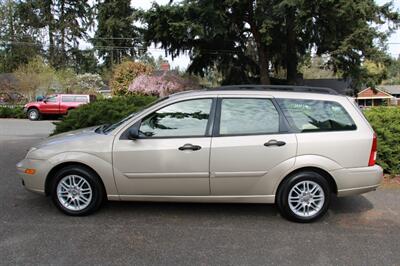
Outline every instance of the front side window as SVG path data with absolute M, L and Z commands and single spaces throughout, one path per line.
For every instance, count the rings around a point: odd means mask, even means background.
M 212 103 L 212 99 L 198 99 L 196 100 L 191 100 L 175 103 L 161 109 L 146 117 L 142 122 L 140 128 L 140 133 L 144 135 L 144 137 L 172 137 L 195 136 L 205 136 Z
M 297 99 L 296 99 L 277 99 L 278 103 L 281 108 L 291 127 L 297 131 L 302 132 L 310 132 L 333 131 L 352 130 L 356 129 L 356 125 L 344 108 L 339 103 L 331 101 Z
M 230 135 L 253 134 L 264 134 L 279 133 L 279 114 L 272 102 L 268 99 L 256 98 L 232 98 L 230 99 L 222 99 L 221 108 L 221 115 L 219 129 L 220 135 Z
M 46 97 L 46 102 L 57 102 L 57 96 L 55 95 L 56 96 L 52 96 Z

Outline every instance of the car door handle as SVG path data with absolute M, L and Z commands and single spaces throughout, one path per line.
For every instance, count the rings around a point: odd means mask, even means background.
M 178 148 L 178 149 L 182 151 L 187 150 L 191 150 L 196 151 L 201 149 L 201 146 L 197 145 L 190 144 L 186 144 L 182 146 Z
M 271 140 L 267 141 L 269 142 L 264 143 L 264 146 L 268 146 L 266 147 L 273 146 L 283 146 L 287 143 L 283 141 Z

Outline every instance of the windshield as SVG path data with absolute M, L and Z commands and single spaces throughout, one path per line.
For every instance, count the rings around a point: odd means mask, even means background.
M 133 117 L 145 110 L 167 99 L 168 99 L 168 97 L 164 97 L 164 98 L 159 99 L 152 103 L 146 106 L 141 110 L 137 112 L 133 113 L 119 121 L 113 124 L 104 125 L 98 129 L 102 132 L 102 133 L 107 134 L 115 129 L 129 120 Z

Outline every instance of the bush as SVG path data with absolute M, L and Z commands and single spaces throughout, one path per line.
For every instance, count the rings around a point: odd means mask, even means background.
M 0 118 L 26 118 L 26 115 L 23 110 L 23 107 L 8 107 L 0 106 Z
M 113 68 L 113 72 L 110 84 L 111 90 L 114 95 L 124 95 L 128 93 L 128 88 L 130 83 L 138 76 L 142 74 L 148 74 L 152 72 L 152 67 L 143 63 L 139 62 L 125 61 Z
M 378 141 L 378 153 L 377 164 L 383 167 L 384 171 L 392 175 L 396 175 L 400 174 L 400 146 L 399 142 L 400 138 L 400 109 L 397 107 L 375 107 L 365 110 L 364 113 L 365 115 L 374 129 L 377 135 Z
M 128 97 L 116 97 L 109 99 L 102 99 L 86 105 L 84 105 L 74 110 L 70 111 L 68 115 L 62 118 L 61 122 L 53 122 L 56 126 L 55 130 L 52 135 L 53 135 L 68 131 L 92 126 L 104 124 L 114 123 L 132 113 L 140 110 L 152 102 L 156 100 L 156 97 L 146 96 L 132 96 Z

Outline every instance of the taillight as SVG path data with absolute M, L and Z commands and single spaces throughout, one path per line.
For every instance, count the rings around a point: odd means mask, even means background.
M 368 166 L 374 166 L 376 161 L 377 153 L 377 137 L 375 133 L 374 132 L 372 146 L 370 155 L 369 162 Z

